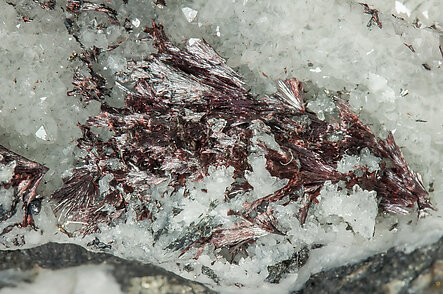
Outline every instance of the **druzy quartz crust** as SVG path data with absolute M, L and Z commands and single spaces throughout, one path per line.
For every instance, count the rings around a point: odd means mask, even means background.
M 34 135 L 45 144 L 58 143 L 67 157 L 60 170 L 72 160 L 71 168 L 58 175 L 58 168 L 39 157 L 40 164 L 25 158 L 35 159 L 26 147 L 16 151 L 6 140 L 0 150 L 0 173 L 2 200 L 0 204 L 0 244 L 6 249 L 30 247 L 50 241 L 79 244 L 91 250 L 107 252 L 123 258 L 152 263 L 223 292 L 249 292 L 259 288 L 287 291 L 301 287 L 311 274 L 327 268 L 355 261 L 388 248 L 386 244 L 398 229 L 402 232 L 394 243 L 398 246 L 418 241 L 407 240 L 408 233 L 432 223 L 436 205 L 427 192 L 433 192 L 433 183 L 415 171 L 417 164 L 409 165 L 396 139 L 395 129 L 384 133 L 360 118 L 360 110 L 354 107 L 356 97 L 351 90 L 327 90 L 322 83 L 313 83 L 306 76 L 322 73 L 322 69 L 309 62 L 307 71 L 284 68 L 286 76 L 271 86 L 266 82 L 262 87 L 276 89 L 265 94 L 250 90 L 251 76 L 244 77 L 245 68 L 232 66 L 239 60 L 254 69 L 247 49 L 239 59 L 231 58 L 227 61 L 209 43 L 201 38 L 186 38 L 185 45 L 177 45 L 177 32 L 157 20 L 148 23 L 138 18 L 123 17 L 138 14 L 126 10 L 127 6 L 91 1 L 66 1 L 64 24 L 73 41 L 80 46 L 64 61 L 71 63 L 72 85 L 66 91 L 66 98 L 76 102 L 72 110 L 82 114 L 77 121 L 61 123 L 77 130 L 76 135 L 57 134 L 48 122 L 44 121 Z M 356 3 L 352 9 L 361 11 L 368 31 L 389 30 L 391 25 L 383 7 L 376 10 L 372 4 Z M 364 83 L 374 96 L 392 97 L 392 89 L 385 90 L 386 79 L 370 72 Z M 205 28 L 212 24 L 204 23 L 205 12 L 185 6 L 178 10 L 187 22 Z M 152 5 L 161 11 L 173 11 L 176 5 L 158 1 Z M 17 9 L 24 22 L 29 25 L 40 20 Z M 433 63 L 424 60 L 420 69 L 433 72 L 440 69 Z M 54 13 L 55 2 L 38 5 L 49 14 Z M 420 45 L 404 42 L 405 48 L 415 54 Z M 224 35 L 224 27 L 216 26 L 215 39 Z M 52 98 L 43 96 L 40 107 L 47 113 L 46 103 Z M 401 96 L 407 98 L 408 90 L 401 89 Z M 33 90 L 46 83 L 38 80 Z M 48 180 L 57 177 L 62 178 L 62 183 Z M 396 22 L 406 22 L 404 18 L 394 17 Z M 70 138 L 69 145 L 60 142 L 66 138 Z M 259 76 L 270 79 L 264 71 Z

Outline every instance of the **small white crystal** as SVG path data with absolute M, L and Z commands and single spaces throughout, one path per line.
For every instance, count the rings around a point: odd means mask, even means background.
M 1 187 L 0 188 L 0 207 L 5 211 L 9 211 L 11 208 L 14 198 L 14 188 L 12 187 L 8 189 Z
M 182 7 L 182 11 L 186 18 L 188 22 L 192 22 L 196 17 L 198 13 L 198 11 L 188 7 L 184 7 L 183 9 Z
M 138 18 L 136 18 L 131 21 L 131 22 L 133 26 L 137 28 L 139 27 L 141 22 L 140 21 Z
M 114 179 L 114 175 L 112 174 L 107 174 L 99 180 L 99 187 L 100 193 L 101 195 L 105 195 L 109 193 L 110 187 L 109 183 Z
M 43 140 L 48 141 L 48 136 L 46 131 L 43 125 L 35 132 L 35 136 Z
M 368 87 L 371 91 L 376 92 L 380 91 L 385 88 L 386 88 L 387 84 L 387 80 L 382 76 L 372 73 L 371 72 L 368 76 Z
M 411 14 L 410 8 L 409 10 L 402 2 L 398 1 L 396 1 L 395 4 L 395 8 L 398 13 L 403 13 L 407 14 L 408 18 Z
M 367 191 L 363 190 L 356 184 L 349 196 L 345 191 L 338 191 L 338 185 L 326 182 L 321 191 L 321 199 L 316 215 L 321 219 L 327 219 L 327 216 L 339 216 L 352 227 L 353 231 L 368 239 L 371 239 L 374 231 L 375 221 L 378 211 L 378 205 L 375 191 Z
M 370 152 L 368 148 L 363 148 L 360 153 L 360 162 L 362 166 L 366 166 L 367 167 L 369 172 L 373 172 L 379 170 L 379 164 L 381 160 L 379 157 L 377 157 Z
M 10 181 L 13 176 L 16 164 L 16 161 L 12 161 L 6 165 L 0 164 L 0 183 L 6 183 Z
M 124 69 L 127 63 L 126 59 L 122 56 L 111 55 L 108 57 L 107 64 L 109 66 L 106 66 L 116 72 L 118 72 Z
M 201 41 L 200 39 L 196 38 L 190 38 L 188 41 L 188 45 L 191 46 L 192 46 L 197 43 Z
M 232 167 L 225 168 L 227 167 L 221 166 L 216 168 L 212 166 L 208 169 L 209 176 L 207 180 L 206 185 L 207 193 L 212 200 L 217 200 L 215 199 L 224 200 L 224 193 L 227 188 L 232 184 L 234 180 L 232 176 L 233 176 L 234 168 Z
M 316 112 L 317 115 L 320 120 L 324 120 L 325 118 L 325 113 L 330 113 L 335 110 L 335 105 L 331 100 L 331 99 L 324 95 L 321 95 L 315 100 L 308 102 L 307 106 L 311 111 Z
M 360 155 L 349 155 L 345 154 L 339 162 L 337 162 L 337 171 L 343 173 L 347 173 L 351 171 L 354 171 L 362 167 L 366 167 L 370 173 L 380 169 L 379 168 L 379 163 L 381 159 L 375 156 L 370 152 L 368 148 L 363 148 L 360 153 Z
M 342 158 L 337 164 L 337 171 L 341 173 L 347 173 L 350 171 L 354 170 L 358 167 L 360 159 L 358 156 L 353 155 L 353 156 L 348 155 L 344 154 Z
M 253 172 L 247 171 L 245 173 L 245 177 L 249 183 L 253 188 L 254 193 L 257 198 L 266 196 L 282 188 L 287 184 L 288 180 L 286 179 L 281 179 L 272 176 L 266 168 L 266 158 L 263 156 L 258 156 L 252 155 L 248 157 L 248 161 L 253 169 Z

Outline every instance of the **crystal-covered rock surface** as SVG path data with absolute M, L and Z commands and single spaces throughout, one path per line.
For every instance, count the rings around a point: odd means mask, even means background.
M 103 251 L 127 259 L 154 264 L 222 292 L 255 292 L 259 290 L 291 291 L 302 287 L 311 274 L 362 259 L 391 248 L 407 252 L 437 241 L 442 235 L 441 207 L 443 140 L 440 101 L 443 86 L 442 63 L 442 25 L 440 1 L 397 1 L 392 5 L 379 0 L 362 3 L 351 1 L 249 1 L 156 1 L 152 2 L 96 1 L 14 1 L 0 4 L 0 34 L 5 41 L 0 46 L 1 89 L 0 102 L 1 144 L 18 159 L 0 160 L 1 249 L 25 249 L 50 242 L 75 243 L 94 251 Z M 33 173 L 18 169 L 20 160 L 36 165 Z M 96 274 L 106 280 L 106 269 L 100 268 Z

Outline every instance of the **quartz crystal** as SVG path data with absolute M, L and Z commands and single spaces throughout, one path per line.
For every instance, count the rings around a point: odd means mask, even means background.
M 441 216 L 443 140 L 439 102 L 443 86 L 442 63 L 442 22 L 439 1 L 367 1 L 250 1 L 154 1 L 150 3 L 72 0 L 68 1 L 16 1 L 0 4 L 0 36 L 7 41 L 0 44 L 1 89 L 0 102 L 1 145 L 0 152 L 0 249 L 28 248 L 48 242 L 76 243 L 92 251 L 103 251 L 123 258 L 154 264 L 225 293 L 288 292 L 300 288 L 313 273 L 359 260 L 391 248 L 407 251 L 437 241 L 443 234 Z M 107 279 L 106 269 L 100 268 L 95 275 Z M 48 280 L 49 274 L 42 274 L 37 283 Z

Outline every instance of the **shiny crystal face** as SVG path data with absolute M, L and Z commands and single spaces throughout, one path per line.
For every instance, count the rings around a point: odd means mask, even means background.
M 120 256 L 157 264 L 182 275 L 222 289 L 250 290 L 263 285 L 288 288 L 287 282 L 302 284 L 312 272 L 368 256 L 363 250 L 375 252 L 406 243 L 413 244 L 439 236 L 438 212 L 417 222 L 415 212 L 423 215 L 439 204 L 438 199 L 431 199 L 428 193 L 442 186 L 437 181 L 441 154 L 439 108 L 433 107 L 441 92 L 441 48 L 437 24 L 412 21 L 425 6 L 410 11 L 406 6 L 395 6 L 323 1 L 319 4 L 265 1 L 261 3 L 252 1 L 206 1 L 163 3 L 148 5 L 69 1 L 62 4 L 65 16 L 43 3 L 31 22 L 20 8 L 5 7 L 6 11 L 20 17 L 25 23 L 18 26 L 2 25 L 10 38 L 19 40 L 23 30 L 30 30 L 28 43 L 39 44 L 39 38 L 32 37 L 42 28 L 52 28 L 41 37 L 43 45 L 23 55 L 36 58 L 30 63 L 5 42 L 6 56 L 22 68 L 42 67 L 42 76 L 11 72 L 20 91 L 10 90 L 9 94 L 20 99 L 1 98 L 3 136 L 0 165 L 0 244 L 6 248 L 36 245 L 47 241 L 74 242 L 95 250 L 103 250 Z M 427 20 L 439 18 L 426 10 Z M 421 231 L 429 237 L 419 236 L 413 231 Z M 51 60 L 49 52 L 59 52 Z

